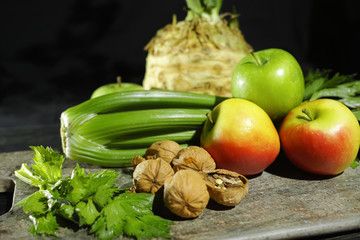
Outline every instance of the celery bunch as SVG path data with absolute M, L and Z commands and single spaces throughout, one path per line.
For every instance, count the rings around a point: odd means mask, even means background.
M 114 167 L 131 166 L 131 159 L 136 155 L 143 155 L 152 142 L 166 139 L 175 141 L 183 145 L 187 145 L 191 143 L 197 143 L 207 113 L 224 98 L 202 94 L 167 91 L 150 91 L 140 90 L 109 94 L 94 98 L 66 110 L 61 115 L 61 134 L 63 150 L 67 158 L 101 166 Z

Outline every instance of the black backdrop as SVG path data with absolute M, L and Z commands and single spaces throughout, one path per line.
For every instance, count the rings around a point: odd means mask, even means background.
M 0 5 L 0 119 L 5 125 L 57 122 L 60 112 L 66 108 L 87 99 L 95 88 L 103 84 L 114 82 L 116 76 L 121 75 L 124 81 L 141 83 L 144 74 L 146 53 L 143 48 L 159 28 L 170 22 L 175 12 L 179 20 L 185 17 L 185 0 L 133 0 L 129 1 L 111 0 L 74 0 L 70 1 L 22 0 L 1 0 Z M 240 14 L 239 21 L 240 27 L 247 41 L 257 50 L 275 47 L 284 49 L 290 52 L 299 60 L 305 73 L 311 68 L 332 69 L 337 72 L 348 74 L 360 72 L 357 56 L 359 52 L 359 32 L 360 28 L 359 1 L 353 0 L 269 0 L 224 0 L 222 11 L 232 11 L 234 6 Z

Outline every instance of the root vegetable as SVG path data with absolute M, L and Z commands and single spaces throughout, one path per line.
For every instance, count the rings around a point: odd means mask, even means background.
M 210 1 L 186 0 L 189 10 L 185 20 L 179 21 L 174 17 L 173 22 L 158 30 L 156 34 L 150 41 L 145 48 L 148 52 L 146 63 L 146 71 L 143 85 L 145 89 L 152 89 L 152 88 L 200 93 L 231 97 L 231 81 L 233 70 L 238 62 L 244 57 L 249 54 L 252 49 L 250 45 L 246 42 L 238 26 L 237 17 L 233 14 L 227 14 L 231 17 L 229 21 L 225 20 L 225 15 L 219 15 L 222 0 Z

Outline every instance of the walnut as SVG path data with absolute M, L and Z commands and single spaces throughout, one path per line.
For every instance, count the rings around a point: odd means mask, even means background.
M 208 204 L 210 198 L 205 181 L 199 173 L 195 171 L 191 170 L 181 170 L 176 172 L 174 176 L 167 178 L 164 185 L 164 202 L 168 209 L 175 214 L 181 217 L 186 218 L 194 218 L 200 215 Z
M 184 148 L 178 152 L 177 156 L 174 158 L 172 162 L 175 172 L 181 169 L 191 169 L 199 171 L 208 171 L 213 170 L 216 168 L 216 164 L 214 160 L 208 152 L 204 149 L 200 147 L 196 146 L 190 146 L 185 148 Z
M 145 158 L 150 159 L 155 159 L 160 157 L 161 158 L 169 163 L 171 163 L 172 160 L 177 154 L 181 149 L 181 147 L 177 142 L 169 140 L 161 140 L 163 141 L 158 141 L 153 143 L 147 150 L 145 154 Z
M 248 179 L 244 176 L 235 172 L 223 169 L 217 169 L 212 171 L 206 171 L 203 175 L 209 191 L 210 197 L 218 203 L 225 206 L 234 206 L 240 203 L 244 199 L 248 192 Z
M 133 167 L 134 170 L 138 164 L 144 161 L 146 161 L 146 159 L 139 155 L 136 155 L 133 159 L 132 157 L 131 164 Z
M 136 192 L 142 192 L 153 193 L 153 194 L 159 190 L 163 186 L 165 181 L 167 177 L 174 175 L 174 171 L 169 163 L 160 158 L 152 160 L 147 160 L 142 162 L 137 165 L 133 173 L 133 182 Z

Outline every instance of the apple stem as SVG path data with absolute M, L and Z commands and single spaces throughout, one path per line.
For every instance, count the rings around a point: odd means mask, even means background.
M 211 115 L 209 111 L 206 115 L 207 118 L 212 125 L 214 123 L 211 116 Z
M 122 82 L 121 77 L 122 76 L 117 76 L 116 79 L 119 87 L 121 87 Z
M 250 52 L 251 54 L 255 60 L 257 65 L 259 66 L 263 65 L 261 63 L 256 56 L 253 51 Z
M 306 120 L 311 121 L 314 119 L 311 117 L 309 112 L 308 109 L 304 108 L 302 109 L 302 113 L 303 113 L 307 116 Z

